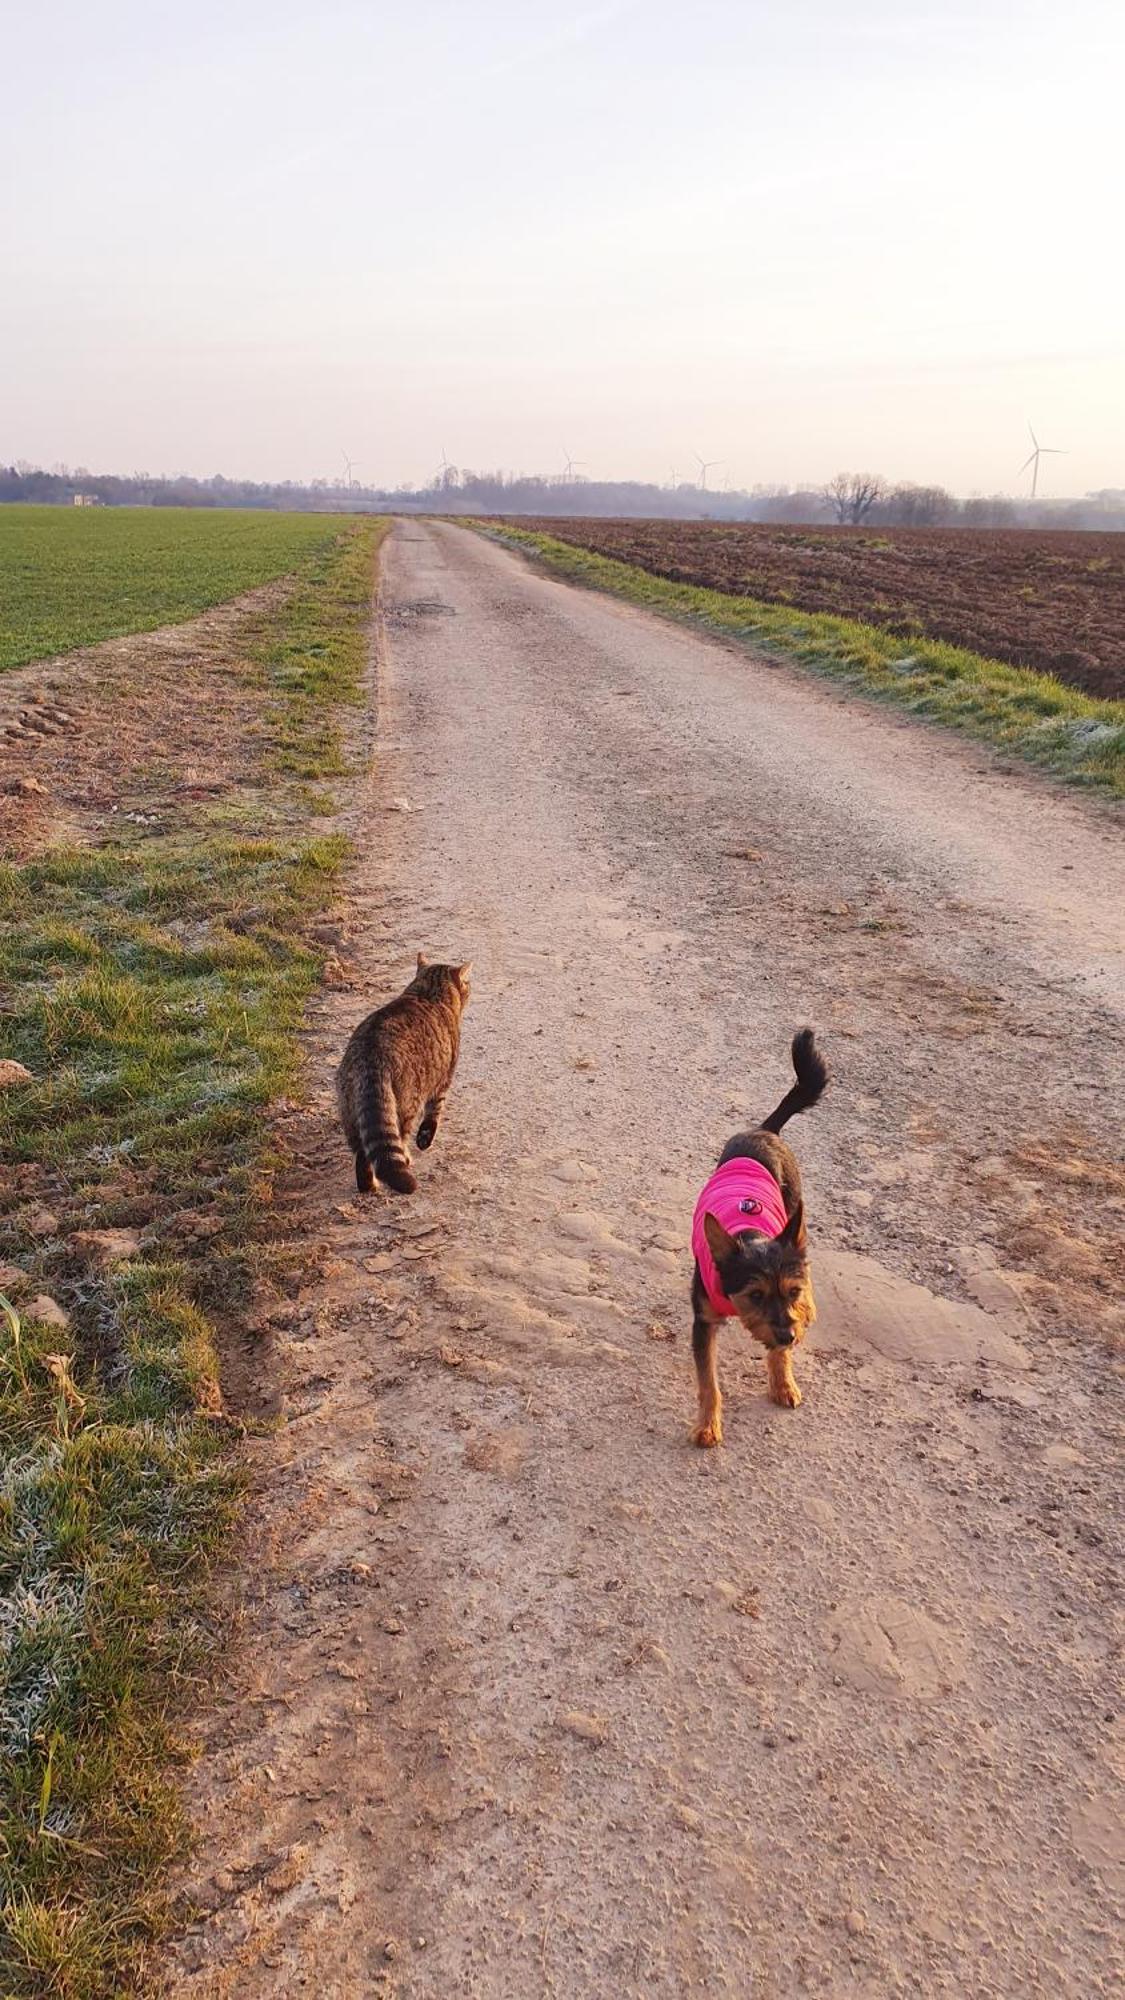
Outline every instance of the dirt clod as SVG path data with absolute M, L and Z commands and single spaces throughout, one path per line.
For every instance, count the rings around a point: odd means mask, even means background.
M 29 1300 L 23 1311 L 28 1319 L 63 1330 L 70 1326 L 69 1313 L 49 1294 L 40 1294 Z

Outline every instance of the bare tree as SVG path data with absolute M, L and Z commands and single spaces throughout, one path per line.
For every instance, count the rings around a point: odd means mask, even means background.
M 839 473 L 825 486 L 824 495 L 832 508 L 836 521 L 840 524 L 860 525 L 885 493 L 885 483 L 880 476 L 868 473 Z

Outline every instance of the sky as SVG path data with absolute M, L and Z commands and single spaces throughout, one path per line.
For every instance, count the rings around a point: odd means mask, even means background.
M 1115 0 L 770 0 L 412 0 L 58 1 L 7 11 L 0 152 L 0 459 L 124 471 L 335 479 L 347 454 L 364 484 L 426 481 L 443 456 L 463 467 L 560 472 L 568 455 L 591 478 L 685 479 L 710 459 L 710 485 L 819 484 L 841 468 L 946 485 L 958 493 L 1026 490 L 1027 425 L 1067 455 L 1043 459 L 1041 494 L 1125 486 L 1125 160 L 1120 143 L 1125 11 Z

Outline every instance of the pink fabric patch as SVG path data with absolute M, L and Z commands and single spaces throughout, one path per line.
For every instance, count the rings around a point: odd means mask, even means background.
M 704 1215 L 712 1213 L 731 1237 L 750 1229 L 772 1238 L 780 1234 L 788 1220 L 781 1188 L 774 1176 L 757 1161 L 738 1157 L 718 1168 L 705 1185 L 697 1201 L 692 1224 L 692 1247 L 709 1301 L 719 1317 L 735 1316 L 735 1309 L 722 1290 L 716 1265 L 704 1234 Z

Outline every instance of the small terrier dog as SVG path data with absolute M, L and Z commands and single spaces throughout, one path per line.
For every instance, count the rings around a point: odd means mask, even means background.
M 698 1383 L 699 1413 L 692 1440 L 699 1447 L 714 1447 L 722 1442 L 722 1402 L 716 1364 L 717 1329 L 722 1318 L 735 1318 L 765 1348 L 771 1400 L 794 1409 L 802 1399 L 792 1371 L 791 1351 L 815 1318 L 800 1175 L 796 1158 L 778 1134 L 791 1116 L 814 1107 L 828 1084 L 828 1073 L 810 1027 L 796 1033 L 790 1049 L 797 1082 L 759 1129 L 734 1135 L 724 1148 L 716 1169 L 699 1196 L 693 1218 L 692 1243 L 696 1264 L 692 1285 L 693 1353 Z

